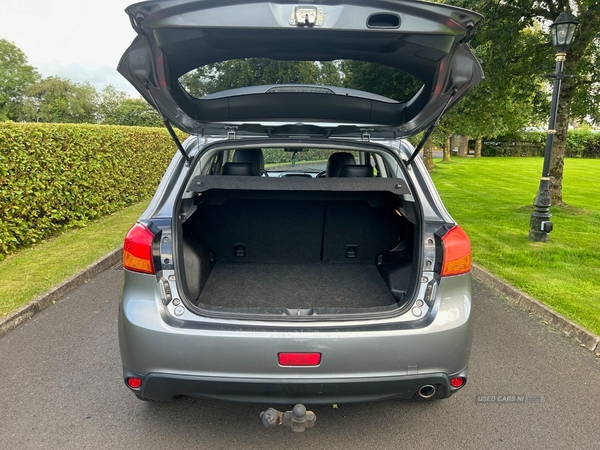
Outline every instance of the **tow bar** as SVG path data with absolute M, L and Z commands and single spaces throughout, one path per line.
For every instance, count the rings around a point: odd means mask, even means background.
M 269 429 L 281 425 L 288 427 L 290 427 L 293 432 L 304 432 L 308 428 L 313 427 L 316 421 L 316 415 L 311 411 L 307 411 L 305 406 L 301 404 L 298 404 L 294 406 L 292 411 L 281 412 L 273 408 L 268 408 L 267 410 L 260 413 L 261 422 L 265 428 Z

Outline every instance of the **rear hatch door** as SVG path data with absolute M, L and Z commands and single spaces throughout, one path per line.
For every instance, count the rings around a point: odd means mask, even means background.
M 118 69 L 151 105 L 156 107 L 168 121 L 189 133 L 208 135 L 235 125 L 239 131 L 269 135 L 274 128 L 289 124 L 300 127 L 312 126 L 326 130 L 325 135 L 351 133 L 366 128 L 376 131 L 393 132 L 398 138 L 413 135 L 433 123 L 447 107 L 451 106 L 483 78 L 481 67 L 466 43 L 472 37 L 482 16 L 470 11 L 441 4 L 407 0 L 324 2 L 301 4 L 283 0 L 275 2 L 219 0 L 160 0 L 134 4 L 125 9 L 138 35 L 122 57 Z M 268 58 L 278 60 L 322 61 L 353 60 L 382 64 L 406 72 L 420 80 L 422 86 L 413 97 L 404 102 L 354 90 L 321 86 L 266 86 L 232 90 L 199 98 L 192 97 L 180 86 L 179 77 L 194 69 L 213 63 L 243 58 Z

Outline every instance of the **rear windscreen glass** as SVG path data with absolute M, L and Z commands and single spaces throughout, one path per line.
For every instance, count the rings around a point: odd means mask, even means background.
M 192 96 L 198 98 L 217 92 L 244 87 L 277 84 L 306 84 L 332 86 L 356 89 L 384 96 L 400 102 L 405 102 L 414 96 L 423 84 L 420 80 L 409 74 L 396 68 L 368 62 L 348 60 L 339 61 L 285 61 L 262 58 L 246 58 L 221 62 L 201 67 L 185 74 L 179 80 L 184 89 Z

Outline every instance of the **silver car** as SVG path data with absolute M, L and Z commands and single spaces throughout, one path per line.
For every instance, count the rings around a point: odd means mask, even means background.
M 445 209 L 417 152 L 406 138 L 423 131 L 423 144 L 442 114 L 483 78 L 481 68 L 467 45 L 482 17 L 475 13 L 446 5 L 405 0 L 331 2 L 160 0 L 134 4 L 126 10 L 138 35 L 123 56 L 118 69 L 161 114 L 178 150 L 147 209 L 124 239 L 124 282 L 119 312 L 119 338 L 125 385 L 142 400 L 168 400 L 181 395 L 273 404 L 324 404 L 367 401 L 391 398 L 430 400 L 448 397 L 465 386 L 471 345 L 471 252 L 469 239 Z M 348 88 L 318 85 L 267 85 L 232 89 L 195 98 L 184 89 L 179 79 L 190 71 L 213 63 L 248 58 L 307 61 L 357 61 L 383 65 L 410 75 L 420 84 L 410 99 L 398 100 Z M 190 135 L 180 144 L 172 124 Z

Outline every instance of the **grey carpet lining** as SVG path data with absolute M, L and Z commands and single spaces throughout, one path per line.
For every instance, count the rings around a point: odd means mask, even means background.
M 374 264 L 262 264 L 218 263 L 213 269 L 199 298 L 199 302 L 206 305 L 233 308 L 279 307 L 301 309 L 330 307 L 349 308 L 367 308 L 394 305 L 395 301 Z

